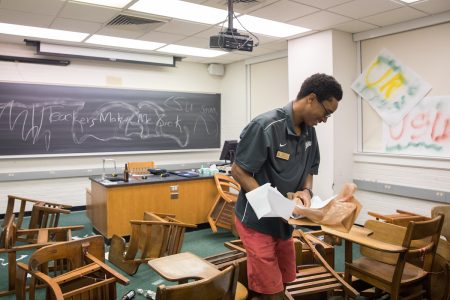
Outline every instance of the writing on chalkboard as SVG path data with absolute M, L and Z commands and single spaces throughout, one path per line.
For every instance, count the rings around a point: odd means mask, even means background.
M 136 151 L 217 148 L 220 146 L 220 95 L 170 92 L 138 91 L 115 89 L 70 87 L 5 83 L 0 83 L 0 155 L 78 153 L 97 152 Z

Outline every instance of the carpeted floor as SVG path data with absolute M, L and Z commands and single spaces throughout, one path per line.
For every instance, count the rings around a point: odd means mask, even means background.
M 236 239 L 229 231 L 220 231 L 216 234 L 212 233 L 210 228 L 185 233 L 184 243 L 182 248 L 182 252 L 191 252 L 203 257 L 223 252 L 229 250 L 223 246 L 224 242 Z M 137 273 L 133 276 L 129 276 L 108 262 L 108 264 L 125 276 L 131 280 L 128 286 L 117 285 L 118 295 L 119 300 L 127 291 L 140 289 L 156 291 L 156 286 L 163 283 L 167 285 L 174 284 L 165 281 L 146 265 L 141 265 Z M 84 229 L 73 233 L 74 238 L 82 238 L 95 234 L 91 224 L 84 211 L 80 212 L 74 212 L 69 215 L 65 215 L 61 217 L 60 226 L 70 225 L 85 225 Z M 0 254 L 0 290 L 5 290 L 7 287 L 7 275 L 8 270 L 6 254 Z M 335 247 L 335 269 L 340 272 L 344 270 L 343 259 L 343 247 Z M 32 251 L 24 251 L 17 254 L 17 260 L 26 263 Z M 15 295 L 0 298 L 0 300 L 6 300 L 15 299 Z M 353 253 L 359 253 L 359 249 L 355 248 Z M 138 295 L 135 299 L 146 299 Z M 110 248 L 106 246 L 106 252 Z

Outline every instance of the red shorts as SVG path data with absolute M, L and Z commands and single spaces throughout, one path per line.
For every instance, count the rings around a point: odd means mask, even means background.
M 284 240 L 275 238 L 269 235 L 258 232 L 244 225 L 236 217 L 235 221 L 237 230 L 247 252 L 247 265 L 248 285 L 250 290 L 263 294 L 275 294 L 284 291 L 284 284 L 295 280 L 296 276 L 296 268 L 295 251 L 293 239 Z

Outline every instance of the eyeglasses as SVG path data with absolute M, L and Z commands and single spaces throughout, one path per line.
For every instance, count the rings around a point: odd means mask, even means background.
M 333 112 L 328 111 L 326 107 L 325 107 L 321 101 L 319 101 L 317 97 L 315 98 L 317 101 L 322 107 L 325 113 L 324 118 L 326 118 L 326 119 L 330 117 L 331 116 Z

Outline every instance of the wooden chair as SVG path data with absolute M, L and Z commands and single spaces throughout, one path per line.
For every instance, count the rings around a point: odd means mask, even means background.
M 396 210 L 396 214 L 390 214 L 384 215 L 374 212 L 368 212 L 368 215 L 372 216 L 376 218 L 376 220 L 380 220 L 380 219 L 388 223 L 391 223 L 397 225 L 407 227 L 410 221 L 420 221 L 429 220 L 430 218 L 425 216 L 414 213 L 401 210 Z
M 441 300 L 450 300 L 450 205 L 433 206 L 430 216 L 435 217 L 439 214 L 443 214 L 445 216 L 441 234 L 445 238 L 440 238 L 435 258 L 435 262 L 433 266 L 433 271 L 431 275 L 432 299 Z
M 218 192 L 218 196 L 208 215 L 208 221 L 210 225 L 213 232 L 216 233 L 219 227 L 227 229 L 232 231 L 235 236 L 239 236 L 238 235 L 234 227 L 234 207 L 237 200 L 237 197 L 241 187 L 240 187 L 239 183 L 230 177 L 219 173 L 215 173 L 214 176 L 215 181 Z
M 156 296 L 155 300 L 180 300 L 191 299 L 214 300 L 225 299 L 230 300 L 234 299 L 236 291 L 237 281 L 239 270 L 237 263 L 234 263 L 216 275 L 206 279 L 170 286 L 161 285 L 157 287 Z
M 0 296 L 10 294 L 14 292 L 15 288 L 16 264 L 17 252 L 27 250 L 37 249 L 50 244 L 63 241 L 71 240 L 71 234 L 72 230 L 79 230 L 84 228 L 84 226 L 76 226 L 54 227 L 58 225 L 59 215 L 62 213 L 66 214 L 71 212 L 65 208 L 70 208 L 70 206 L 13 196 L 9 195 L 8 200 L 7 208 L 2 226 L 2 231 L 0 237 L 0 253 L 7 253 L 8 257 L 8 290 L 0 291 Z M 33 204 L 28 228 L 22 228 L 27 204 Z M 13 210 L 17 200 L 20 203 L 17 218 Z
M 301 238 L 301 245 L 307 244 L 308 251 L 312 256 L 314 260 L 314 264 L 302 264 L 298 266 L 296 278 L 293 282 L 287 284 L 285 294 L 286 298 L 292 300 L 301 297 L 307 297 L 315 293 L 320 299 L 326 298 L 327 294 L 334 293 L 336 290 L 344 292 L 346 296 L 349 296 L 353 298 L 360 294 L 352 287 L 337 273 L 333 269 L 324 257 L 326 254 L 325 247 L 323 246 L 324 242 L 317 243 L 317 237 L 308 233 L 306 234 L 299 230 L 296 230 L 296 235 Z M 302 261 L 310 260 L 306 256 Z M 314 240 L 316 243 L 312 244 Z M 300 253 L 304 253 L 302 250 Z
M 8 195 L 8 201 L 4 219 L 2 225 L 2 233 L 0 237 L 0 248 L 4 241 L 4 237 L 3 233 L 7 223 L 12 219 L 15 219 L 15 225 L 18 231 L 25 228 L 22 228 L 27 206 L 32 205 L 31 210 L 31 215 L 27 229 L 57 227 L 59 222 L 60 214 L 69 214 L 71 206 L 67 205 L 54 203 L 38 200 L 21 197 L 12 195 Z M 26 238 L 22 237 L 19 238 L 20 241 L 29 242 L 33 242 L 32 238 L 32 236 L 27 236 Z M 19 211 L 14 214 L 14 209 L 17 204 L 19 207 Z
M 16 299 L 21 300 L 26 299 L 26 281 L 27 273 L 31 275 L 29 291 L 29 299 L 35 299 L 36 295 L 36 291 L 39 283 L 43 283 L 46 288 L 46 294 L 45 299 L 117 299 L 116 282 L 126 285 L 129 283 L 128 279 L 104 263 L 104 242 L 102 236 L 93 236 L 83 239 L 55 244 L 41 248 L 32 254 L 27 265 L 22 263 L 18 263 Z
M 155 165 L 153 161 L 149 161 L 147 162 L 128 162 L 128 169 L 130 174 L 142 175 L 149 174 L 148 168 L 154 168 Z
M 184 238 L 184 233 L 186 228 L 196 228 L 196 225 L 183 223 L 175 219 L 174 215 L 152 213 L 145 211 L 143 220 L 130 220 L 131 230 L 130 240 L 127 246 L 125 239 L 116 235 L 112 236 L 109 256 L 108 260 L 128 274 L 132 275 L 136 273 L 140 265 L 152 259 L 178 253 L 181 249 Z
M 440 234 L 442 228 L 444 217 L 440 215 L 430 220 L 416 222 L 411 221 L 406 228 L 392 224 L 370 220 L 365 223 L 365 228 L 374 232 L 369 236 L 373 239 L 398 245 L 401 244 L 406 250 L 398 254 L 387 253 L 366 247 L 361 247 L 361 251 L 362 257 L 352 262 L 346 262 L 345 273 L 345 280 L 350 283 L 353 276 L 377 288 L 390 294 L 392 300 L 400 299 L 400 293 L 409 288 L 407 292 L 412 294 L 407 298 L 418 297 L 425 293 L 427 299 L 431 299 L 429 285 L 430 281 L 429 272 L 431 272 Z M 420 267 L 406 261 L 411 260 L 421 261 L 422 266 Z M 416 288 L 421 284 L 421 289 L 413 291 L 411 288 Z

